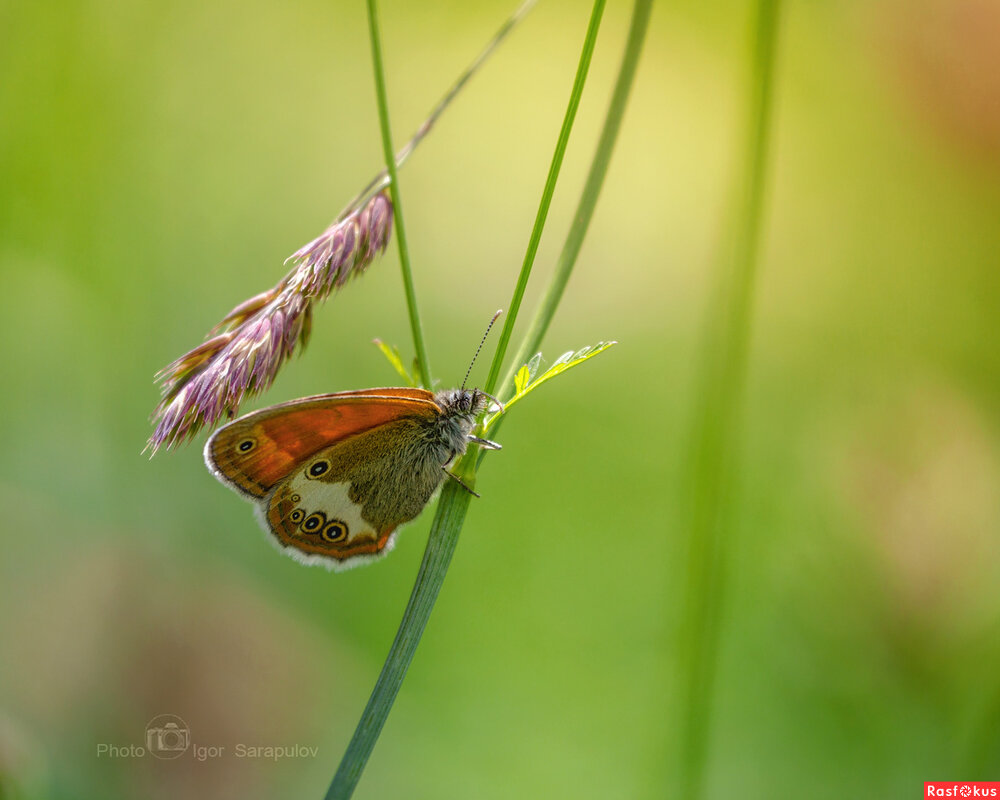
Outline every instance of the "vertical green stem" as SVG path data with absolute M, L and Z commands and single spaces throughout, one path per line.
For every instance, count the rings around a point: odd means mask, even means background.
M 536 255 L 576 114 L 582 95 L 605 5 L 605 0 L 595 0 L 568 105 L 552 159 L 534 224 L 519 276 L 485 385 L 485 392 L 494 393 L 504 358 Z
M 367 0 L 369 27 L 376 92 L 384 156 L 389 177 L 390 196 L 393 204 L 394 218 L 404 288 L 421 383 L 425 387 L 430 388 L 432 384 L 429 360 L 425 345 L 410 262 L 396 165 L 391 134 L 376 0 Z
M 774 63 L 781 0 L 757 0 L 744 148 L 738 181 L 730 250 L 719 264 L 714 301 L 710 309 L 690 459 L 693 485 L 687 570 L 681 621 L 679 703 L 676 774 L 671 776 L 677 797 L 694 800 L 703 797 L 726 573 L 726 556 L 731 536 L 732 495 L 736 484 L 734 468 L 739 440 L 739 412 L 744 388 L 754 286 L 758 262 L 773 89 Z

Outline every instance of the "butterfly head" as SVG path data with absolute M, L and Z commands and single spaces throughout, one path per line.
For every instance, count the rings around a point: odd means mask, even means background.
M 443 437 L 450 440 L 449 445 L 456 454 L 464 453 L 467 442 L 472 441 L 490 449 L 500 449 L 498 444 L 471 435 L 476 418 L 480 413 L 494 405 L 502 409 L 502 405 L 490 395 L 478 389 L 469 390 L 462 388 L 438 392 L 435 396 L 435 400 L 441 409 L 441 424 Z
M 471 423 L 482 412 L 492 405 L 497 406 L 502 410 L 502 405 L 490 395 L 477 388 L 471 390 L 460 388 L 438 392 L 434 398 L 446 416 L 468 418 Z
M 502 412 L 504 407 L 492 395 L 477 388 L 470 391 L 465 388 L 473 367 L 493 325 L 502 312 L 498 310 L 491 319 L 466 373 L 460 388 L 436 393 L 435 400 L 441 408 L 445 417 L 456 418 L 461 421 L 464 436 L 468 437 L 474 424 L 475 418 L 489 407 L 490 402 Z M 470 438 L 475 441 L 483 441 L 474 437 Z

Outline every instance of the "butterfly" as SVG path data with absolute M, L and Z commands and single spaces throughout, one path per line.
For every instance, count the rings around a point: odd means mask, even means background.
M 207 442 L 203 453 L 208 470 L 220 481 L 254 503 L 258 519 L 280 548 L 302 562 L 341 570 L 380 557 L 392 548 L 397 527 L 417 517 L 446 476 L 459 481 L 446 467 L 465 452 L 470 441 L 488 449 L 501 449 L 498 444 L 471 435 L 477 415 L 496 400 L 479 390 L 455 389 L 435 393 L 419 388 L 379 388 L 307 397 L 272 406 L 246 415 L 218 429 Z

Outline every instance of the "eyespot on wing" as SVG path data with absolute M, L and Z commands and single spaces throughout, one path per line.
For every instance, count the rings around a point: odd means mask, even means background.
M 285 481 L 276 488 L 270 497 L 261 504 L 261 521 L 278 546 L 303 563 L 322 563 L 332 569 L 345 569 L 378 557 L 391 549 L 397 524 L 378 532 L 361 516 L 361 508 L 349 499 L 349 483 L 322 484 L 323 493 L 317 490 L 293 489 L 290 481 Z
M 221 482 L 252 498 L 262 498 L 305 459 L 336 442 L 406 416 L 432 416 L 441 412 L 430 391 L 408 388 L 388 388 L 317 396 L 272 406 L 244 416 L 218 430 L 206 443 L 204 454 L 207 467 Z

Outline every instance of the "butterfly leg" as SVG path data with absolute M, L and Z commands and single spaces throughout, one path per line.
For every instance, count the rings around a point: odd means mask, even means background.
M 498 450 L 502 449 L 501 445 L 495 442 L 475 436 L 469 435 L 467 437 L 467 441 L 473 442 L 488 450 Z
M 492 395 L 480 389 L 476 389 L 475 391 L 482 395 L 486 397 L 493 402 L 498 409 L 498 413 L 503 413 L 504 409 L 504 405 Z
M 457 476 L 449 471 L 446 467 L 442 466 L 442 469 L 446 476 L 454 480 L 464 489 L 477 498 L 482 497 L 467 485 Z

